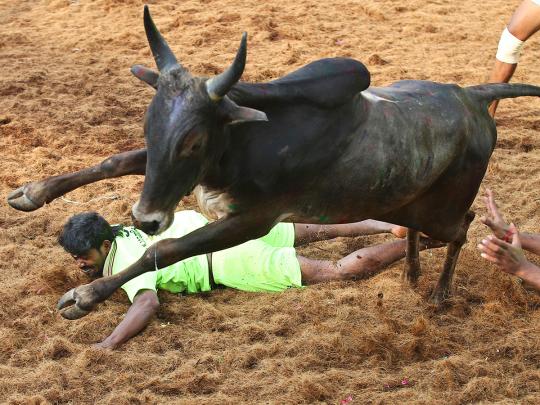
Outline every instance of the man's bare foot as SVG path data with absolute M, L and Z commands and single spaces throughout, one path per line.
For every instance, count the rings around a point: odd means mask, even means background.
M 406 227 L 396 225 L 391 228 L 391 233 L 395 236 L 402 239 L 406 237 L 407 236 L 408 228 Z M 427 238 L 429 237 L 425 234 L 423 233 L 420 233 L 421 237 Z
M 408 228 L 406 227 L 396 225 L 391 228 L 391 233 L 398 238 L 404 239 L 407 235 Z

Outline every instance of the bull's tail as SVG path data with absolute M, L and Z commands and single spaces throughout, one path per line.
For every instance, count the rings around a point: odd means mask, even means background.
M 540 96 L 540 87 L 532 85 L 523 84 L 493 83 L 486 84 L 467 87 L 465 88 L 470 94 L 481 102 L 488 104 L 495 100 L 525 96 Z

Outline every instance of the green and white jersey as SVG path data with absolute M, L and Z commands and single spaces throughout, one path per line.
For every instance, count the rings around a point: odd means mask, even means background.
M 160 235 L 150 236 L 132 226 L 124 227 L 119 230 L 104 264 L 103 276 L 109 276 L 121 272 L 139 259 L 148 247 L 160 240 L 170 238 L 179 238 L 207 224 L 207 218 L 195 211 L 186 210 L 175 213 L 174 221 L 168 229 Z M 129 281 L 121 287 L 127 294 L 131 302 L 139 291 L 146 289 L 156 291 L 160 289 L 175 293 L 185 292 L 193 293 L 211 290 L 208 268 L 208 264 L 206 254 L 192 257 L 158 270 L 145 273 Z

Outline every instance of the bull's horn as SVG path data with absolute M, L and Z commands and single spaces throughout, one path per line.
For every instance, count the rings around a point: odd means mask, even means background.
M 234 61 L 230 67 L 224 72 L 214 77 L 206 82 L 207 92 L 212 100 L 216 101 L 224 97 L 233 85 L 239 80 L 243 73 L 245 67 L 247 48 L 247 33 L 244 32 L 242 36 L 241 42 Z
M 146 4 L 144 7 L 144 22 L 145 30 L 150 47 L 159 71 L 162 72 L 179 65 L 176 58 L 165 40 L 156 27 L 150 15 L 149 9 Z

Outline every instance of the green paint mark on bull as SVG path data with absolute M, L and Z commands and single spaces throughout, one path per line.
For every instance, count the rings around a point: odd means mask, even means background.
M 234 203 L 232 203 L 228 205 L 228 207 L 231 211 L 235 212 L 233 211 L 237 211 L 238 207 L 238 205 Z
M 324 215 L 320 215 L 322 216 L 319 216 L 319 222 L 324 223 L 329 221 L 329 217 Z

